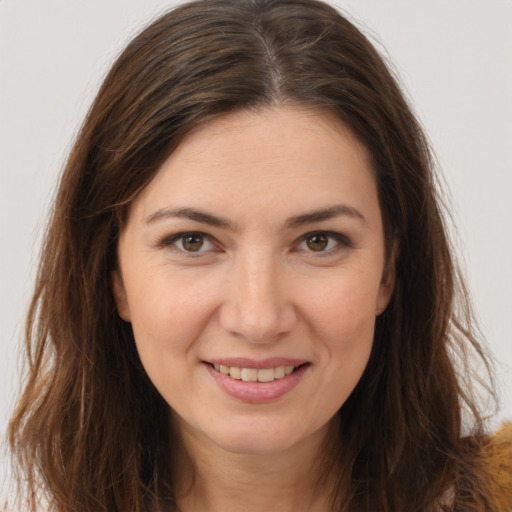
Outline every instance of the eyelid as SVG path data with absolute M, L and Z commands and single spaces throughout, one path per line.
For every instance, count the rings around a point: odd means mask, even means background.
M 176 242 L 188 236 L 200 236 L 215 247 L 219 246 L 217 241 L 210 234 L 200 231 L 191 230 L 189 231 L 182 231 L 165 236 L 157 241 L 157 247 L 162 248 L 174 248 L 177 252 L 191 256 L 198 256 L 202 253 L 211 251 L 212 249 L 193 251 L 187 251 L 177 246 Z M 322 230 L 312 230 L 300 236 L 298 240 L 293 245 L 296 250 L 302 250 L 298 247 L 309 238 L 315 235 L 322 235 L 334 240 L 337 242 L 336 246 L 329 249 L 320 251 L 303 250 L 319 257 L 332 254 L 344 248 L 353 248 L 353 243 L 347 236 L 337 232 Z
M 167 235 L 161 239 L 157 241 L 157 246 L 160 248 L 174 248 L 177 252 L 185 254 L 192 257 L 203 253 L 211 251 L 212 249 L 193 251 L 187 251 L 177 246 L 176 242 L 188 236 L 201 236 L 206 241 L 215 246 L 213 237 L 205 232 L 199 231 L 192 231 L 182 231 L 169 235 Z
M 320 257 L 329 255 L 334 253 L 341 249 L 346 248 L 353 248 L 353 243 L 347 236 L 337 232 L 332 231 L 320 230 L 314 230 L 306 233 L 299 238 L 296 245 L 297 247 L 304 242 L 309 238 L 315 235 L 322 235 L 335 240 L 338 244 L 336 246 L 330 249 L 325 250 L 316 252 L 312 250 L 306 251 Z

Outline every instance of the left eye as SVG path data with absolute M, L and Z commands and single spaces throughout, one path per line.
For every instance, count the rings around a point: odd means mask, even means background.
M 305 250 L 311 252 L 327 252 L 338 247 L 338 246 L 343 245 L 347 246 L 349 245 L 341 235 L 333 233 L 317 232 L 309 233 L 303 236 L 298 248 L 300 250 Z

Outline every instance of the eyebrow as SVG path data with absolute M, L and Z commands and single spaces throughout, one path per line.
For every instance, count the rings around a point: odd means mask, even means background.
M 347 205 L 342 204 L 338 205 L 334 205 L 324 209 L 313 211 L 307 213 L 292 217 L 286 221 L 285 226 L 288 228 L 298 227 L 303 225 L 326 220 L 341 216 L 346 216 L 360 221 L 364 224 L 367 225 L 366 219 L 360 211 Z
M 237 225 L 228 219 L 194 208 L 186 207 L 182 208 L 160 209 L 148 216 L 145 221 L 146 224 L 151 224 L 160 220 L 171 218 L 185 218 L 200 223 L 216 227 L 233 231 L 237 231 Z M 360 221 L 366 225 L 366 219 L 360 211 L 347 205 L 340 204 L 317 210 L 291 217 L 286 221 L 284 225 L 286 229 L 295 228 L 304 225 L 323 221 L 342 216 L 346 216 Z
M 160 209 L 147 217 L 145 221 L 146 224 L 151 224 L 159 220 L 170 218 L 185 218 L 200 223 L 209 225 L 215 227 L 236 231 L 237 227 L 236 224 L 229 220 L 204 211 L 192 208 L 177 208 L 173 209 Z

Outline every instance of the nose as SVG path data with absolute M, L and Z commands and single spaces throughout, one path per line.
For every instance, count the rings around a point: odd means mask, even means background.
M 226 295 L 220 311 L 220 319 L 221 327 L 232 335 L 252 343 L 271 343 L 293 330 L 297 322 L 297 315 L 293 302 L 286 272 L 270 254 L 265 254 L 242 255 L 234 262 L 229 274 Z

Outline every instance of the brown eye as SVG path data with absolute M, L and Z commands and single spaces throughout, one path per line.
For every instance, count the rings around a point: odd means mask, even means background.
M 182 238 L 182 243 L 184 250 L 191 252 L 195 252 L 200 250 L 203 246 L 204 242 L 204 238 L 203 235 L 197 234 L 193 234 L 191 235 L 187 235 Z
M 307 237 L 305 241 L 308 248 L 313 251 L 317 252 L 325 250 L 328 245 L 329 241 L 329 237 L 324 234 L 319 233 L 317 234 L 313 234 Z

